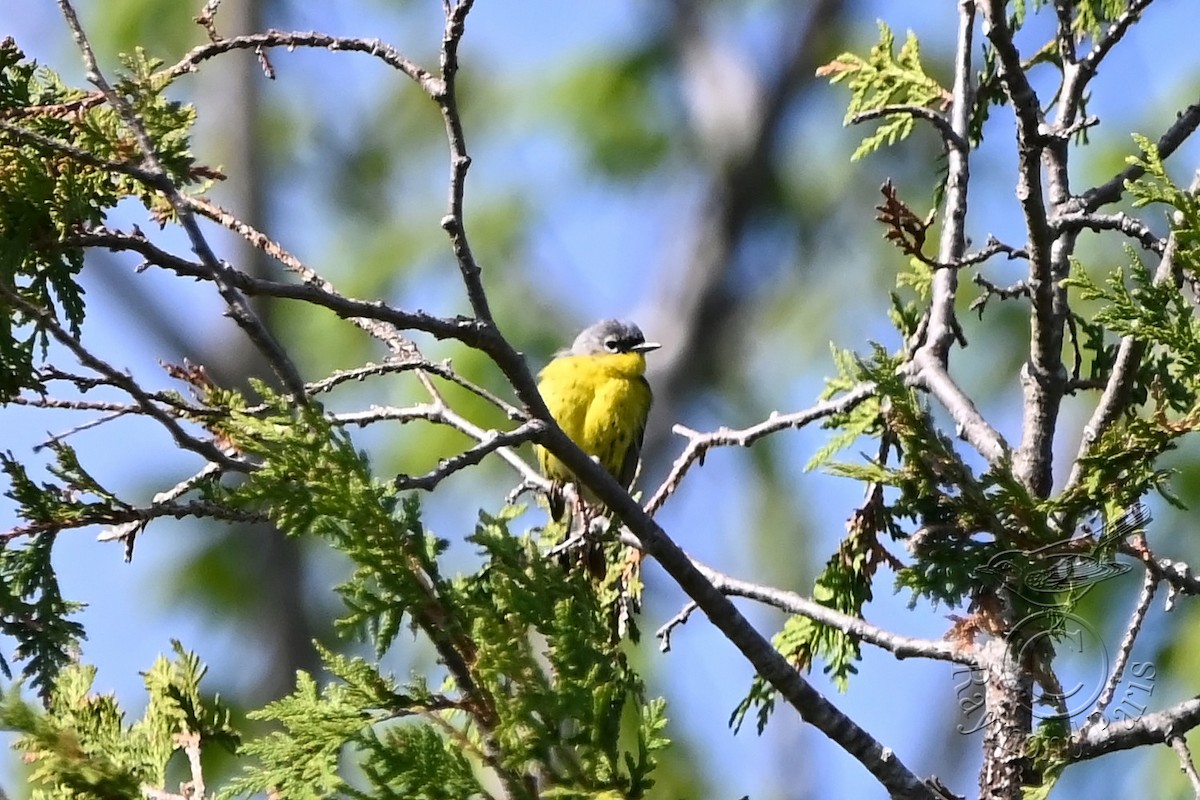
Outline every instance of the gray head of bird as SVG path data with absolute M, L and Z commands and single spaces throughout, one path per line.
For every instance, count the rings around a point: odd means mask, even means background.
M 633 323 L 612 319 L 598 322 L 583 330 L 575 339 L 567 354 L 572 355 L 620 354 L 627 353 L 643 353 L 658 349 L 661 345 L 655 342 L 647 342 L 640 328 Z

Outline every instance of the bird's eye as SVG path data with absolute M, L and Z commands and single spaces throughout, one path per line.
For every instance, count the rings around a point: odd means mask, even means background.
M 610 338 L 605 340 L 604 345 L 607 350 L 611 352 L 618 352 L 618 341 L 614 338 Z

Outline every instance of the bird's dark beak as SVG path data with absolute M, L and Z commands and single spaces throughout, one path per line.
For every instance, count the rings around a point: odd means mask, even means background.
M 632 352 L 645 353 L 661 348 L 661 344 L 656 342 L 643 342 L 630 348 Z

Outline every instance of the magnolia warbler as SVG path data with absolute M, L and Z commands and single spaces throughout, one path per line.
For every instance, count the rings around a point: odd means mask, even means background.
M 631 485 L 636 473 L 652 396 L 650 387 L 644 376 L 646 365 L 644 354 L 660 347 L 658 343 L 646 342 L 642 332 L 635 324 L 614 320 L 604 320 L 582 330 L 569 349 L 559 352 L 539 374 L 538 389 L 552 416 L 567 435 L 585 452 L 592 457 L 626 489 Z M 572 472 L 548 451 L 539 446 L 536 454 L 543 474 L 556 483 L 575 481 Z M 556 520 L 561 516 L 561 497 L 556 505 L 552 496 L 551 511 Z

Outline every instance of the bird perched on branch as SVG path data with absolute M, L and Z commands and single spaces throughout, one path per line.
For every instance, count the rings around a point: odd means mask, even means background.
M 614 320 L 603 320 L 583 330 L 569 349 L 559 352 L 540 374 L 538 389 L 552 416 L 567 435 L 625 488 L 631 485 L 636 474 L 645 427 L 652 400 L 651 390 L 644 376 L 646 365 L 644 354 L 661 346 L 647 340 L 635 324 Z M 576 481 L 572 472 L 550 452 L 539 446 L 537 456 L 542 473 L 557 484 Z M 562 516 L 562 500 L 551 498 L 551 512 L 556 520 Z

